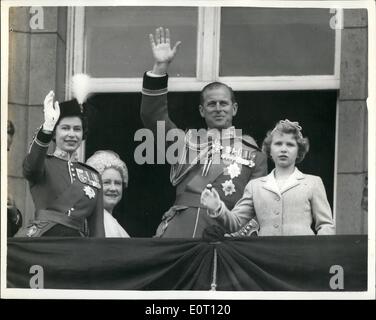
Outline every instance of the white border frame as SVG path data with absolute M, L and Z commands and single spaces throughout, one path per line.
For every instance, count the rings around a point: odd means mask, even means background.
M 234 0 L 230 6 L 243 5 L 250 5 L 268 7 L 310 7 L 314 8 L 327 7 L 349 9 L 366 8 L 368 12 L 368 76 L 368 88 L 369 96 L 367 100 L 369 125 L 368 130 L 368 142 L 369 150 L 368 154 L 369 192 L 369 197 L 368 244 L 368 291 L 362 292 L 254 292 L 174 291 L 117 291 L 93 290 L 89 291 L 81 290 L 64 290 L 12 289 L 6 288 L 6 266 L 7 242 L 3 232 L 6 228 L 3 223 L 1 227 L 2 233 L 1 250 L 1 298 L 36 299 L 140 299 L 219 299 L 239 299 L 244 300 L 279 299 L 286 300 L 297 299 L 308 300 L 315 299 L 319 300 L 334 299 L 344 300 L 349 299 L 375 299 L 375 196 L 376 192 L 375 177 L 375 147 L 376 129 L 375 122 L 376 118 L 375 107 L 376 69 L 374 55 L 376 51 L 376 42 L 374 37 L 375 23 L 375 2 L 370 0 L 348 1 L 267 1 L 263 0 L 247 1 Z M 4 55 L 1 56 L 1 63 L 2 78 L 1 87 L 3 91 L 1 98 L 2 103 L 1 114 L 2 123 L 1 130 L 1 140 L 5 141 L 5 130 L 4 121 L 7 117 L 7 106 L 8 62 L 9 37 L 7 33 L 8 25 L 8 6 L 72 6 L 72 0 L 62 0 L 58 3 L 47 0 L 12 0 L 1 1 L 1 27 L 2 33 L 1 42 Z M 6 183 L 7 158 L 5 144 L 1 144 L 1 156 L 3 165 L 1 169 L 1 183 Z M 165 0 L 157 5 L 184 6 L 186 2 L 179 0 Z M 98 0 L 94 4 L 84 0 L 79 0 L 73 5 L 109 5 L 108 1 Z M 222 1 L 197 0 L 198 5 L 208 5 L 217 4 L 223 6 L 230 5 Z M 111 0 L 111 5 L 124 5 L 125 3 L 120 0 Z M 129 0 L 127 5 L 140 5 L 140 0 Z M 155 0 L 144 0 L 143 5 L 156 5 Z M 5 201 L 1 201 L 1 211 L 3 217 L 5 210 Z M 5 199 L 6 188 L 2 188 L 1 199 Z

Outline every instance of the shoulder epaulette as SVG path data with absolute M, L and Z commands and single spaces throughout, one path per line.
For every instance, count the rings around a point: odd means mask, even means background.
M 78 162 L 79 164 L 91 170 L 91 171 L 95 171 L 94 172 L 99 174 L 100 176 L 100 173 L 94 168 L 90 166 L 85 163 L 81 162 Z
M 247 146 L 261 152 L 261 150 L 257 145 L 255 141 L 251 136 L 247 135 L 243 135 L 241 138 L 243 143 Z

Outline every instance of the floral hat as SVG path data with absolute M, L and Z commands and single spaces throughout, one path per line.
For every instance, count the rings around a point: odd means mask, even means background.
M 113 168 L 119 171 L 122 177 L 122 180 L 127 188 L 129 179 L 128 174 L 128 170 L 126 165 L 120 158 L 118 154 L 110 150 L 99 150 L 94 153 L 86 162 L 86 164 L 92 167 L 98 171 L 102 175 L 106 169 Z

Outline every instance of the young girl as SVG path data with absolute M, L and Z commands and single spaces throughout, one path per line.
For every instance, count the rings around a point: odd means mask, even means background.
M 330 207 L 328 203 L 324 186 L 320 177 L 301 173 L 294 164 L 301 162 L 309 149 L 308 139 L 303 137 L 301 131 L 302 129 L 297 122 L 292 122 L 286 119 L 279 121 L 274 129 L 268 132 L 263 144 L 263 151 L 272 158 L 275 164 L 275 169 L 268 175 L 251 181 L 247 184 L 243 196 L 231 211 L 227 209 L 225 205 L 220 199 L 215 189 L 210 190 L 206 189 L 202 192 L 201 199 L 202 204 L 208 208 L 207 212 L 209 216 L 220 221 L 227 232 L 236 232 L 250 220 L 256 218 L 260 226 L 259 236 L 293 235 L 330 235 L 335 234 L 335 228 Z M 310 228 L 313 224 L 315 232 Z

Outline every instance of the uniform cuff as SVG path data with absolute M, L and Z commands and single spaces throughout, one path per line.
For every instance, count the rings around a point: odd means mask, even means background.
M 168 76 L 167 74 L 162 76 L 155 77 L 149 76 L 147 72 L 145 72 L 143 79 L 143 84 L 142 93 L 146 95 L 153 96 L 166 94 L 167 92 Z
M 160 78 L 166 76 L 166 72 L 165 74 L 156 74 L 152 72 L 154 71 L 147 71 L 146 74 L 148 77 Z
M 53 132 L 49 133 L 44 132 L 42 128 L 40 128 L 35 139 L 35 142 L 39 145 L 43 147 L 48 147 L 52 139 L 53 134 L 51 133 Z

